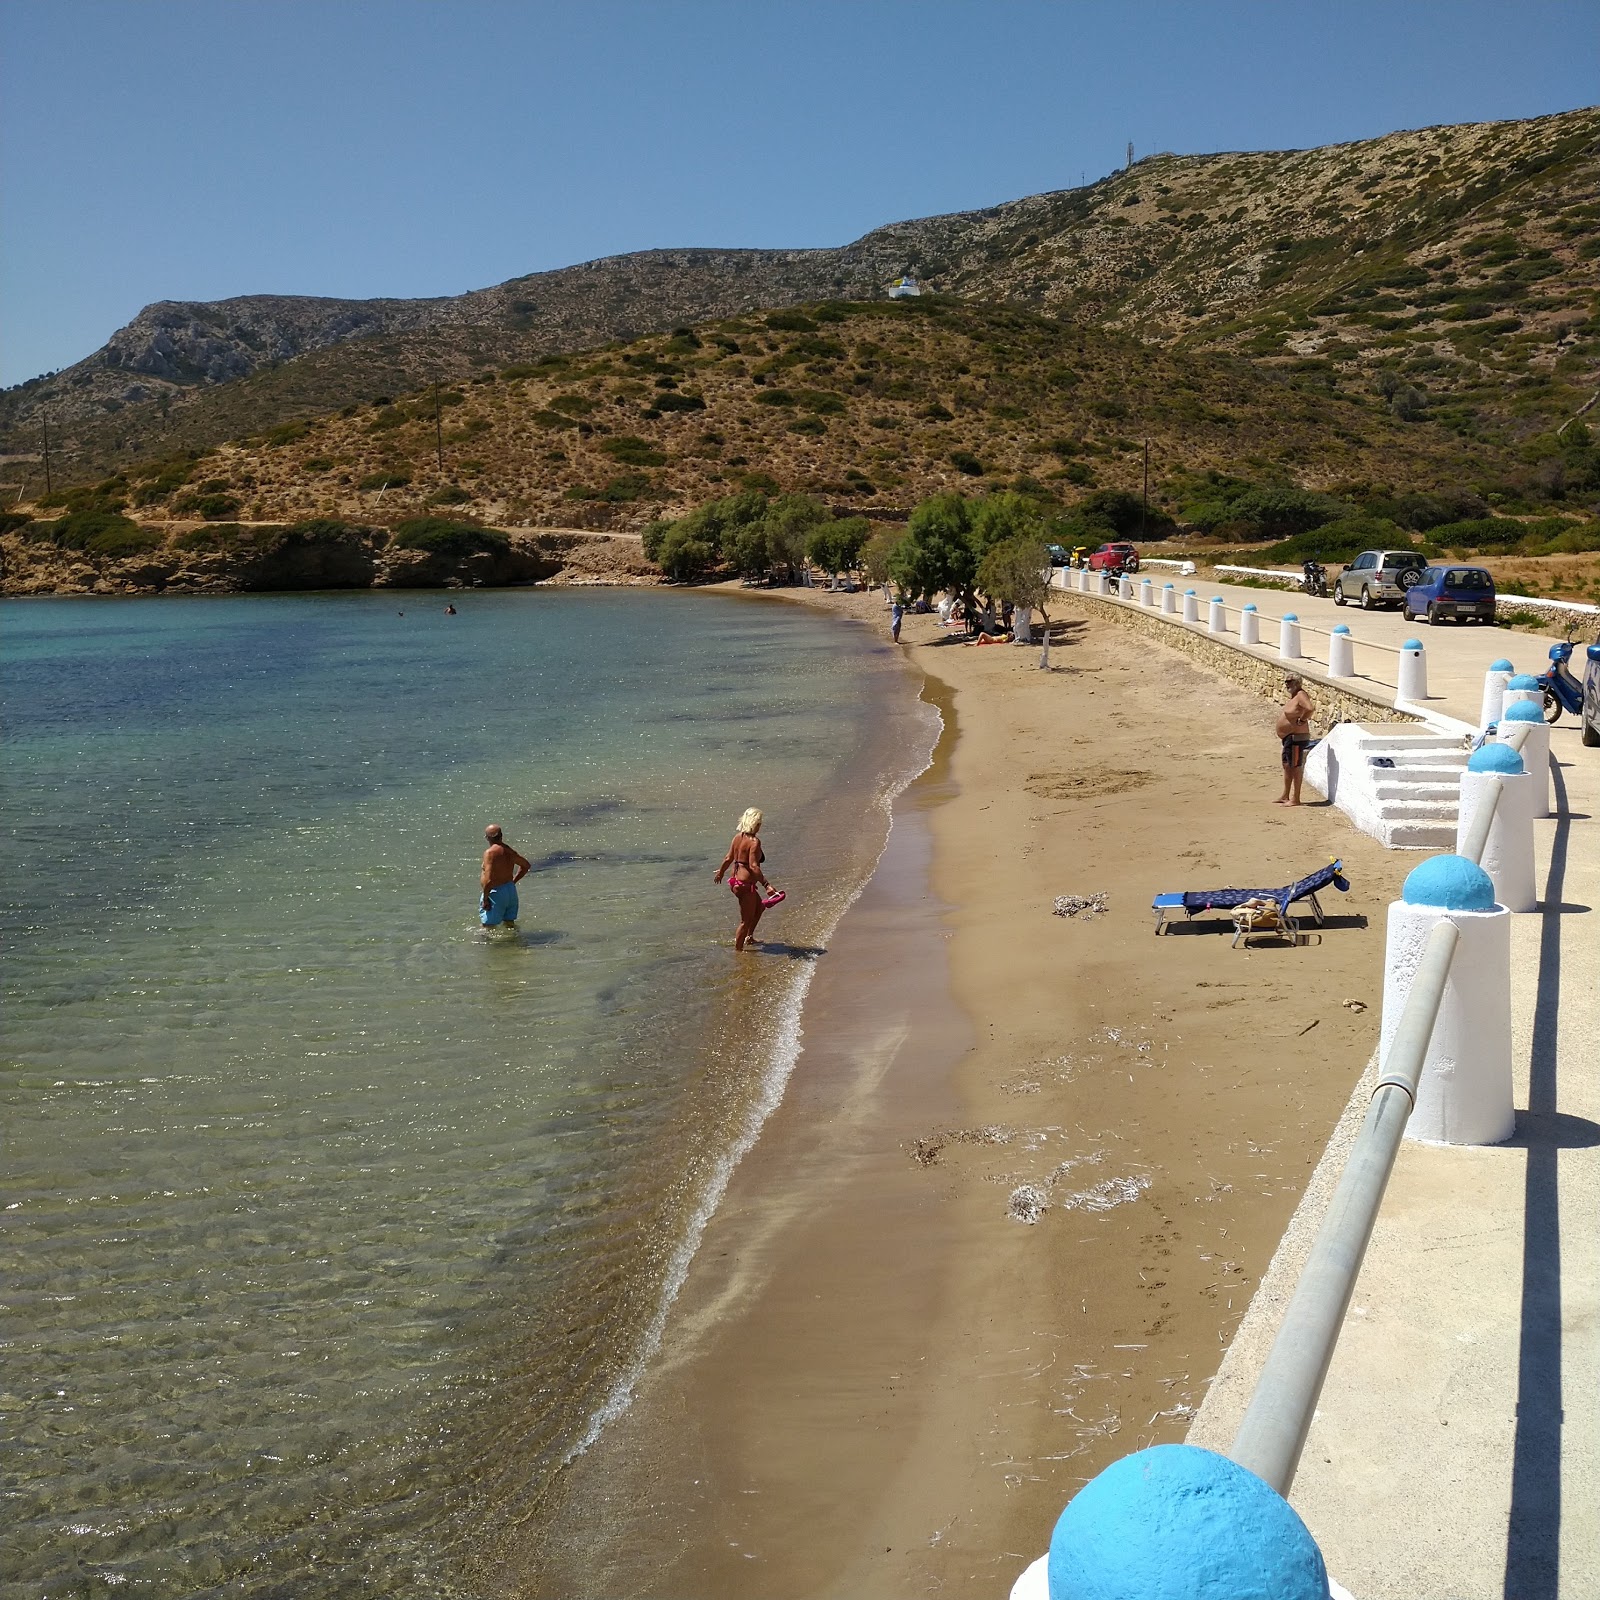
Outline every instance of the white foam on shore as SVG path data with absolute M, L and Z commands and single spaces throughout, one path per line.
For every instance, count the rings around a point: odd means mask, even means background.
M 769 1063 L 760 1081 L 758 1093 L 731 1145 L 716 1162 L 692 1210 L 684 1235 L 672 1251 L 658 1302 L 632 1359 L 575 1444 L 562 1455 L 563 1468 L 590 1449 L 610 1423 L 627 1411 L 646 1368 L 660 1350 L 671 1311 L 710 1222 L 719 1207 L 738 1165 L 755 1145 L 767 1120 L 779 1105 L 803 1049 L 802 1011 L 815 969 L 814 961 L 799 962 L 775 1008 L 775 1038 Z M 874 802 L 886 815 L 886 825 L 881 848 L 820 934 L 823 943 L 830 942 L 842 919 L 864 891 L 886 851 L 893 828 L 895 802 L 930 766 L 946 725 L 937 707 L 925 699 L 919 701 L 929 738 L 924 754 L 901 774 L 887 774 Z

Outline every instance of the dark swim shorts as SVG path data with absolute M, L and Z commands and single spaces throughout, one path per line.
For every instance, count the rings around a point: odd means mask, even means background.
M 1306 753 L 1314 741 L 1307 736 L 1292 735 L 1282 738 L 1282 761 L 1285 766 L 1296 767 L 1304 765 Z

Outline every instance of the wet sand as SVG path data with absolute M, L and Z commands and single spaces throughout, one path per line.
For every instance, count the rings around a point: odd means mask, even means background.
M 675 1309 L 663 1348 L 633 1407 L 568 1472 L 542 1526 L 501 1549 L 495 1590 L 541 1596 L 1003 1595 L 1081 1482 L 1132 1448 L 1181 1438 L 1375 1040 L 1384 908 L 1413 861 L 1355 833 L 1337 810 L 1278 808 L 1273 709 L 1160 646 L 1078 619 L 1058 625 L 1049 672 L 1037 670 L 1038 649 L 964 646 L 913 615 L 902 644 L 949 723 L 932 771 L 902 797 L 883 862 L 821 961 L 806 1007 L 804 1049 L 784 1102 L 735 1176 Z M 1209 919 L 1154 940 L 1149 899 L 1163 889 L 1287 881 L 1340 854 L 1354 888 L 1325 897 L 1328 927 L 1301 946 L 1232 950 L 1226 920 Z M 1110 911 L 1085 920 L 1052 916 L 1053 896 L 1110 891 Z M 885 628 L 881 596 L 798 597 Z

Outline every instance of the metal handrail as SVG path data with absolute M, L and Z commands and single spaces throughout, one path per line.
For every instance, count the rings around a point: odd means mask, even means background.
M 1230 1451 L 1230 1457 L 1287 1497 L 1409 1115 L 1460 934 L 1454 923 L 1442 921 L 1430 933 L 1368 1112 Z

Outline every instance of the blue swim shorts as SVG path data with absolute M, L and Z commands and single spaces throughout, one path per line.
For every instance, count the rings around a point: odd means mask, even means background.
M 489 889 L 489 909 L 480 911 L 480 924 L 486 928 L 496 926 L 503 922 L 515 922 L 519 908 L 516 884 L 508 883 Z

